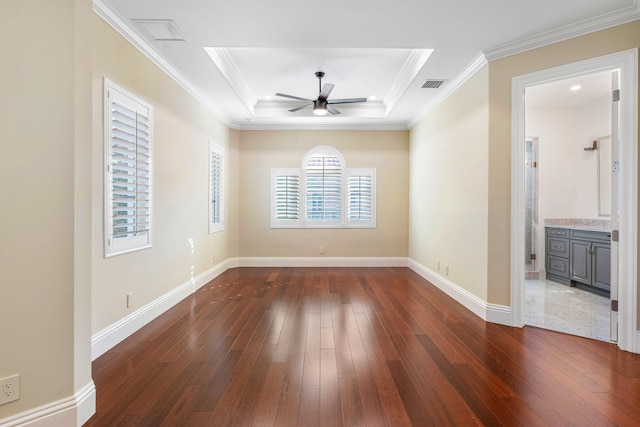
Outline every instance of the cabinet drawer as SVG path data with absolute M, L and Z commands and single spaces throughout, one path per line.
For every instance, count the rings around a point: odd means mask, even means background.
M 547 227 L 546 230 L 547 236 L 552 237 L 550 236 L 557 237 L 563 237 L 568 238 L 569 236 L 569 230 L 564 228 L 553 228 Z
M 569 278 L 569 260 L 567 259 L 559 258 L 551 256 L 547 256 L 547 273 L 564 278 Z
M 569 257 L 569 240 L 567 239 L 551 237 L 548 237 L 547 242 L 547 253 L 553 256 L 567 258 Z
M 592 231 L 582 230 L 571 230 L 571 238 L 574 239 L 586 240 L 590 241 L 609 242 L 611 241 L 611 233 L 609 232 Z

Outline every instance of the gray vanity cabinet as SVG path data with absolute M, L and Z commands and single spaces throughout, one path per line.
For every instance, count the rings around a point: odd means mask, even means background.
M 573 286 L 579 284 L 587 289 L 602 293 L 609 293 L 611 268 L 610 259 L 611 252 L 610 245 L 610 232 L 550 227 L 546 227 L 546 234 L 546 271 L 548 279 Z
M 570 230 L 570 258 L 571 262 L 570 267 L 570 280 L 580 283 L 591 286 L 603 291 L 610 292 L 610 275 L 611 273 L 610 262 L 611 251 L 610 246 L 610 233 L 604 232 L 581 230 Z

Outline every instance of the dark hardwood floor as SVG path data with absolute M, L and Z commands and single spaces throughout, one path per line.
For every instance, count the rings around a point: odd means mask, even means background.
M 85 425 L 90 426 L 490 426 L 578 426 L 640 426 L 640 356 L 618 350 L 615 345 L 528 327 L 520 329 L 485 323 L 410 270 L 403 268 L 240 268 L 227 271 L 93 362 L 93 376 L 97 390 L 97 412 Z

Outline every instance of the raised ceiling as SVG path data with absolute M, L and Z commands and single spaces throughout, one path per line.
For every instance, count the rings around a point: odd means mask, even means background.
M 407 129 L 488 60 L 577 35 L 640 18 L 639 0 L 541 0 L 534 2 L 519 0 L 458 0 L 402 0 L 394 1 L 362 0 L 313 2 L 306 0 L 240 0 L 230 1 L 180 0 L 94 0 L 94 10 L 231 127 L 243 129 Z M 339 106 L 341 116 L 316 117 L 307 109 L 292 114 L 288 110 L 302 103 L 273 96 L 278 92 L 314 99 L 319 92 L 315 71 L 325 71 L 324 82 L 336 85 L 330 98 L 367 97 L 368 103 Z M 181 41 L 163 41 L 154 39 L 148 25 L 149 20 L 172 21 Z M 422 89 L 425 80 L 446 80 L 438 89 Z

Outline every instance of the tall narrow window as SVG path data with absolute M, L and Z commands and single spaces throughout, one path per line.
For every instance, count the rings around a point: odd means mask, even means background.
M 211 233 L 224 230 L 224 149 L 210 142 L 209 169 L 210 174 L 209 189 L 209 232 Z
M 146 248 L 151 246 L 152 222 L 152 122 L 153 111 L 151 106 L 109 81 L 105 79 L 105 161 L 105 255 L 109 256 Z
M 342 217 L 342 176 L 343 162 L 337 155 L 333 153 L 321 151 L 310 156 L 305 165 L 305 178 L 306 218 L 307 222 L 327 224 L 339 224 Z

